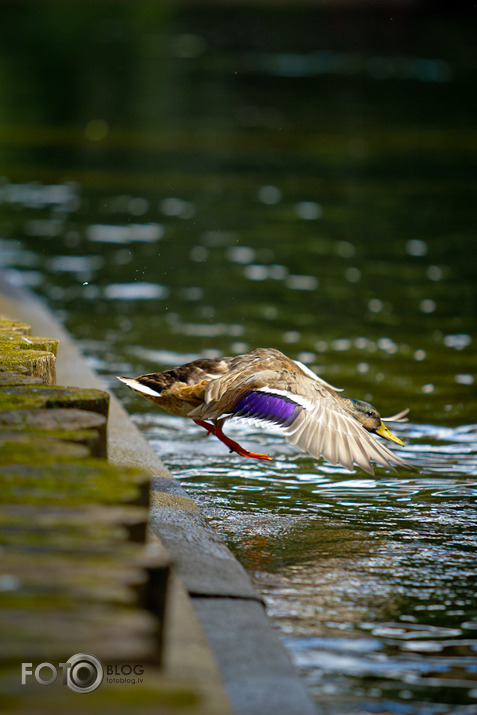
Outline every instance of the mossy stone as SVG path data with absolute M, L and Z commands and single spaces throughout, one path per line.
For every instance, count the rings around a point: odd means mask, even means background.
M 17 433 L 4 433 L 0 432 L 0 446 L 2 463 L 18 463 L 26 459 L 30 461 L 36 454 L 40 460 L 46 457 L 55 459 L 59 457 L 73 459 L 80 459 L 84 457 L 91 457 L 91 450 L 85 444 L 76 444 L 70 441 L 40 437 L 31 434 Z
M 33 385 L 44 384 L 40 378 L 14 372 L 0 372 L 0 387 L 12 386 Z
M 146 665 L 143 678 L 144 683 L 134 685 L 110 683 L 106 677 L 99 688 L 83 698 L 60 684 L 60 676 L 53 686 L 45 687 L 35 681 L 34 677 L 28 678 L 26 684 L 22 686 L 18 674 L 20 667 L 18 663 L 5 664 L 0 671 L 0 681 L 3 685 L 0 697 L 0 711 L 14 715 L 63 715 L 67 713 L 73 715 L 128 715 L 132 712 L 136 715 L 217 715 L 218 710 L 215 706 L 212 711 L 200 688 L 196 683 L 172 678 L 170 673 L 161 671 L 138 654 L 135 661 Z M 51 662 L 53 658 L 45 651 L 38 657 L 31 656 L 25 659 L 37 663 L 43 660 Z M 104 662 L 112 663 L 121 665 L 117 658 L 107 658 L 103 656 Z M 71 652 L 59 654 L 57 661 L 69 657 Z M 123 658 L 123 662 L 131 664 L 132 658 Z M 227 707 L 224 711 L 228 715 L 231 711 Z
M 53 437 L 88 445 L 95 457 L 107 457 L 107 441 L 106 432 L 107 422 L 105 416 L 94 412 L 69 408 L 57 408 L 41 409 L 33 410 L 18 410 L 0 411 L 0 428 L 11 432 L 34 433 L 38 436 L 45 432 L 51 438 Z
M 31 335 L 31 328 L 28 324 L 21 322 L 17 321 L 13 321 L 5 318 L 0 318 L 0 335 L 9 335 L 13 334 L 18 335 Z
M 31 336 L 30 326 L 14 321 L 0 320 L 0 488 L 3 504 L 0 508 L 0 540 L 4 573 L 11 578 L 10 587 L 0 591 L 0 626 L 4 656 L 0 668 L 0 679 L 4 693 L 0 707 L 27 712 L 64 712 L 71 709 L 71 693 L 63 687 L 54 688 L 47 693 L 34 682 L 27 687 L 19 687 L 17 674 L 20 661 L 62 662 L 72 654 L 71 642 L 77 651 L 93 652 L 104 661 L 159 663 L 168 566 L 167 556 L 161 563 L 145 559 L 144 544 L 146 538 L 150 475 L 145 471 L 108 464 L 102 457 L 106 456 L 106 432 L 109 397 L 104 391 L 79 388 L 55 387 L 58 340 Z M 194 690 L 157 685 L 157 670 L 151 686 L 142 689 L 131 701 L 139 715 L 165 705 L 165 712 L 194 708 L 197 700 Z M 105 692 L 90 694 L 91 711 L 121 712 L 124 694 L 106 685 Z
M 16 349 L 21 350 L 36 350 L 53 353 L 56 357 L 58 352 L 59 340 L 54 338 L 34 336 L 16 335 L 9 335 L 5 334 L 0 334 L 0 354 L 2 354 L 4 350 Z
M 54 504 L 72 506 L 83 504 L 115 504 L 127 503 L 143 505 L 147 504 L 150 475 L 143 471 L 131 468 L 119 468 L 100 459 L 84 459 L 76 461 L 56 457 L 51 459 L 43 458 L 40 463 L 36 457 L 32 464 L 25 458 L 22 463 L 0 464 L 0 492 L 5 503 L 36 504 Z
M 61 551 L 85 551 L 89 544 L 95 543 L 92 553 L 97 554 L 105 553 L 112 548 L 117 556 L 118 550 L 114 545 L 124 541 L 141 545 L 145 544 L 148 515 L 147 508 L 133 505 L 112 506 L 108 505 L 85 505 L 73 507 L 59 505 L 0 504 L 0 542 L 5 543 L 12 542 L 15 547 L 17 534 L 23 531 L 28 532 L 25 538 L 34 539 L 36 534 L 47 534 L 56 539 L 61 538 Z M 8 562 L 8 572 L 16 565 Z M 137 534 L 138 538 L 130 538 L 131 531 Z M 71 569 L 76 568 L 72 562 Z M 22 563 L 18 561 L 19 569 Z M 43 565 L 37 561 L 38 566 Z
M 69 593 L 45 594 L 44 598 L 37 592 L 23 593 L 19 590 L 17 594 L 0 594 L 0 603 L 4 600 L 0 613 L 0 629 L 2 633 L 2 650 L 9 655 L 10 661 L 59 662 L 77 652 L 93 653 L 102 660 L 131 659 L 143 659 L 147 662 L 156 659 L 158 646 L 155 636 L 156 619 L 144 609 L 133 608 L 128 604 L 116 604 L 112 599 L 108 602 L 80 599 Z
M 109 404 L 109 394 L 103 391 L 94 389 L 41 385 L 43 386 L 13 386 L 0 388 L 0 410 L 25 409 L 32 409 L 36 407 L 47 408 L 72 408 L 96 412 L 107 416 Z
M 3 349 L 0 353 L 0 372 L 11 371 L 34 376 L 40 378 L 44 383 L 52 385 L 56 384 L 56 359 L 53 353 L 39 350 L 22 350 L 8 348 L 10 349 Z

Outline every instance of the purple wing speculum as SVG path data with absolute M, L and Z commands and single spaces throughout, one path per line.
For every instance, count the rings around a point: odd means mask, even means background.
M 248 391 L 243 393 L 239 401 L 230 412 L 233 416 L 268 421 L 279 425 L 282 427 L 287 427 L 291 425 L 302 410 L 302 406 L 289 397 L 261 391 Z

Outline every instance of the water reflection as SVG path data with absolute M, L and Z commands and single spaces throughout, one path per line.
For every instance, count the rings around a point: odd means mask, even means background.
M 475 90 L 474 35 L 471 23 L 453 16 L 384 14 L 294 8 L 212 9 L 145 2 L 116 4 L 114 20 L 107 2 L 54 8 L 54 24 L 47 5 L 12 4 L 1 25 L 3 63 L 0 204 L 0 260 L 17 282 L 36 287 L 76 336 L 92 364 L 118 393 L 151 443 L 249 569 L 293 657 L 325 713 L 401 713 L 416 715 L 472 713 L 476 670 L 475 550 L 477 474 L 475 295 Z M 115 375 L 158 371 L 196 358 L 241 353 L 258 346 L 275 346 L 355 397 L 372 402 L 384 416 L 410 406 L 410 423 L 395 426 L 406 445 L 399 453 L 419 465 L 417 472 L 377 473 L 374 478 L 311 460 L 276 436 L 238 424 L 227 429 L 247 446 L 276 456 L 268 465 L 242 461 L 191 423 L 161 413 L 118 387 Z
M 477 684 L 477 613 L 473 591 L 477 580 L 477 562 L 475 555 L 477 476 L 477 425 L 464 425 L 458 429 L 410 423 L 395 424 L 394 429 L 408 444 L 400 453 L 409 460 L 422 451 L 433 457 L 433 474 L 378 474 L 373 479 L 335 466 L 315 463 L 275 436 L 232 421 L 227 430 L 241 442 L 276 455 L 272 463 L 241 462 L 214 439 L 203 439 L 198 428 L 172 416 L 160 414 L 137 414 L 135 418 L 155 449 L 178 476 L 250 572 L 297 665 L 326 713 L 354 712 L 358 701 L 363 712 L 382 712 L 383 700 L 389 700 L 388 708 L 408 713 L 447 712 L 445 704 L 461 702 L 466 713 L 474 712 L 470 703 Z

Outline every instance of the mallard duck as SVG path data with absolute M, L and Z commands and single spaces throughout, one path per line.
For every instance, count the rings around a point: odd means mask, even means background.
M 300 362 L 291 359 L 276 349 L 257 348 L 244 355 L 197 360 L 161 373 L 146 374 L 135 378 L 117 377 L 132 389 L 168 412 L 189 418 L 222 441 L 232 451 L 243 457 L 270 460 L 270 455 L 250 452 L 225 435 L 221 429 L 228 418 L 238 417 L 278 426 L 288 442 L 296 445 L 314 458 L 323 458 L 332 464 L 340 464 L 351 471 L 354 462 L 369 474 L 374 474 L 371 462 L 392 469 L 394 465 L 411 466 L 373 436 L 379 436 L 403 446 L 403 442 L 391 433 L 374 407 L 368 403 L 341 395 L 341 390 L 329 384 Z M 387 420 L 402 421 L 407 409 Z

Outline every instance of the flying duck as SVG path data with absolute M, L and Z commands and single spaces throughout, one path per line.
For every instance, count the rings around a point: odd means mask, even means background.
M 270 455 L 250 452 L 224 434 L 222 428 L 226 420 L 233 417 L 245 418 L 259 423 L 276 425 L 291 444 L 295 444 L 315 459 L 323 458 L 332 465 L 339 464 L 351 471 L 354 463 L 369 474 L 375 474 L 371 462 L 393 470 L 393 465 L 412 466 L 382 443 L 375 435 L 403 446 L 403 442 L 390 432 L 377 410 L 369 403 L 341 395 L 341 390 L 331 385 L 311 371 L 308 367 L 273 348 L 257 348 L 243 355 L 198 360 L 158 373 L 146 374 L 135 378 L 121 377 L 117 378 L 135 391 L 170 413 L 189 418 L 222 441 L 230 450 L 241 456 L 266 460 L 271 459 Z M 407 409 L 385 420 L 404 421 Z

